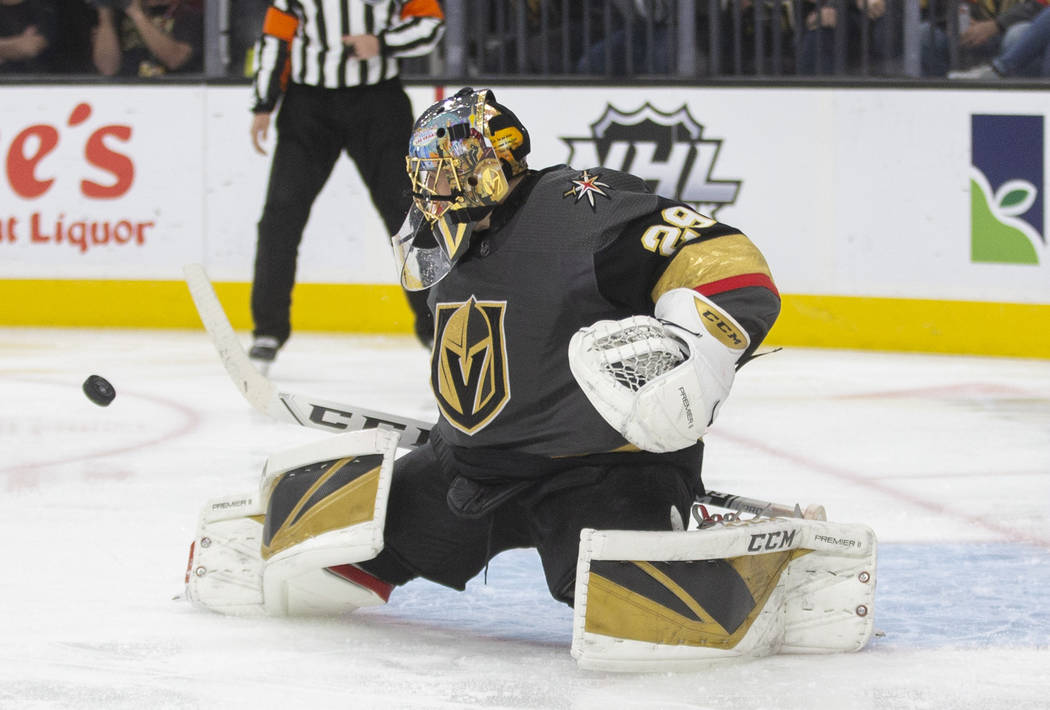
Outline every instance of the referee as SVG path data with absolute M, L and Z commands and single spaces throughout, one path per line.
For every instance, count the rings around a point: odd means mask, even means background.
M 399 58 L 425 55 L 434 49 L 444 32 L 444 14 L 435 0 L 271 0 L 255 51 L 251 135 L 254 149 L 262 155 L 274 108 L 281 103 L 276 122 L 277 138 L 264 209 L 259 224 L 251 299 L 254 338 L 250 356 L 265 371 L 291 333 L 290 312 L 299 243 L 313 204 L 343 149 L 354 162 L 390 235 L 399 229 L 411 202 L 404 159 L 414 117 L 410 103 L 399 78 Z M 433 323 L 424 292 L 406 293 L 415 316 L 415 333 L 427 345 L 433 338 Z

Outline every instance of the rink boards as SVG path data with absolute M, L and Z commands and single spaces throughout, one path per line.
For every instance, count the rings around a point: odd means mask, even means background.
M 495 88 L 499 101 L 515 108 L 532 133 L 534 167 L 558 163 L 629 170 L 649 180 L 656 191 L 681 199 L 747 233 L 765 253 L 784 299 L 784 312 L 769 340 L 777 344 L 1050 357 L 1050 267 L 1044 194 L 1046 162 L 1044 95 L 1037 91 L 996 91 L 812 88 L 559 87 Z M 0 319 L 0 325 L 196 327 L 198 323 L 180 276 L 183 263 L 205 263 L 237 329 L 250 327 L 247 307 L 255 234 L 268 174 L 268 157 L 256 156 L 249 144 L 246 87 L 0 86 Z M 352 164 L 343 158 L 314 207 L 300 253 L 293 325 L 299 330 L 410 332 L 410 314 L 398 287 L 383 227 Z M 409 92 L 417 111 L 456 87 L 412 86 Z

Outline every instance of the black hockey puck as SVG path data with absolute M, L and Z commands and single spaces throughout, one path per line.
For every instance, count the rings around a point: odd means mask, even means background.
M 115 399 L 115 390 L 109 381 L 98 375 L 90 375 L 84 382 L 82 387 L 85 394 L 93 403 L 104 407 L 109 405 Z

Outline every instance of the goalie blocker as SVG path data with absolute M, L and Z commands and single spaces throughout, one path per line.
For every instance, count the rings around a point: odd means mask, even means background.
M 877 539 L 869 527 L 810 520 L 779 518 L 734 522 L 693 532 L 582 531 L 577 575 L 572 653 L 582 668 L 613 671 L 685 670 L 721 659 L 762 656 L 777 653 L 825 653 L 859 651 L 872 636 Z
M 369 429 L 335 436 L 271 456 L 265 465 L 259 491 L 209 501 L 201 513 L 188 564 L 186 579 L 187 597 L 198 606 L 230 615 L 336 614 L 386 602 L 393 587 L 356 568 L 353 563 L 370 560 L 382 550 L 387 500 L 399 433 Z

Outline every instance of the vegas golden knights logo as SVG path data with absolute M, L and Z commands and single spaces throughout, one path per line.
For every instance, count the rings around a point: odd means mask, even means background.
M 503 408 L 510 399 L 504 329 L 505 302 L 476 301 L 473 296 L 467 302 L 438 304 L 436 316 L 438 337 L 432 361 L 432 387 L 443 415 L 450 424 L 467 434 L 472 434 L 485 427 Z

